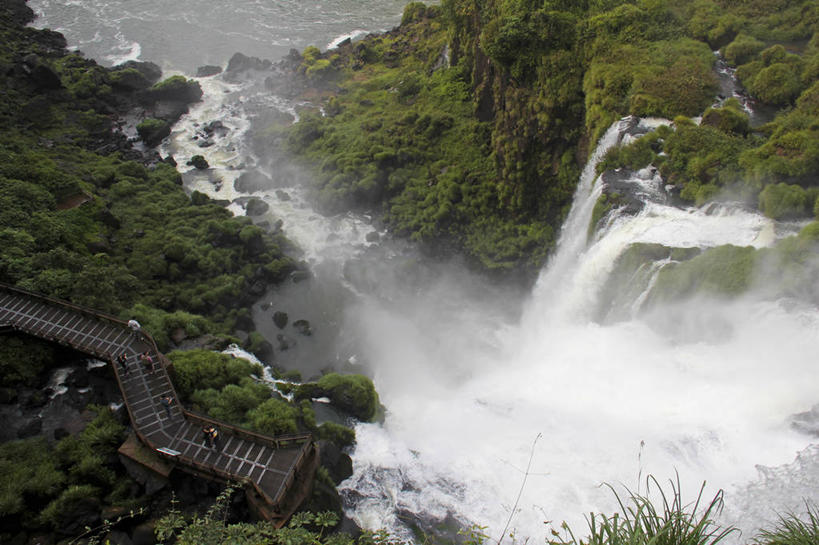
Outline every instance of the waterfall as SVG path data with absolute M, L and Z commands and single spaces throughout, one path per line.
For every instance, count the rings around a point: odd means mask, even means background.
M 766 246 L 788 233 L 757 213 L 727 204 L 718 209 L 679 208 L 649 199 L 636 216 L 613 212 L 605 227 L 589 241 L 587 235 L 592 209 L 603 188 L 594 168 L 610 147 L 663 121 L 626 119 L 616 122 L 603 137 L 583 173 L 556 252 L 542 272 L 518 322 L 492 311 L 504 298 L 485 290 L 477 300 L 455 273 L 413 293 L 398 309 L 373 297 L 358 301 L 351 333 L 362 340 L 361 352 L 373 363 L 376 385 L 388 412 L 383 424 L 358 424 L 353 476 L 340 486 L 349 514 L 367 528 L 386 527 L 411 540 L 403 520 L 431 531 L 456 523 L 485 525 L 493 541 L 508 519 L 518 539 L 545 539 L 544 521 L 567 521 L 580 536 L 585 531 L 584 512 L 614 513 L 618 504 L 603 483 L 638 490 L 640 476 L 652 475 L 662 483 L 680 474 L 684 501 L 692 501 L 704 480 L 707 495 L 724 488 L 729 505 L 745 487 L 770 489 L 756 483 L 758 467 L 787 465 L 811 440 L 789 427 L 790 416 L 815 404 L 817 383 L 812 358 L 819 349 L 816 308 L 791 311 L 792 303 L 748 298 L 731 302 L 705 301 L 684 302 L 641 316 L 639 303 L 663 262 L 650 266 L 616 321 L 599 323 L 592 319 L 599 295 L 619 255 L 634 242 L 651 242 L 669 246 L 706 248 L 724 244 Z M 764 496 L 767 510 L 797 509 L 802 499 L 781 490 Z M 638 185 L 649 197 L 662 187 L 657 173 L 638 172 L 624 182 Z M 753 523 L 727 508 L 724 524 L 739 524 L 752 535 Z M 529 462 L 532 468 L 521 492 L 523 473 Z M 428 326 L 429 321 L 447 326 L 440 333 Z

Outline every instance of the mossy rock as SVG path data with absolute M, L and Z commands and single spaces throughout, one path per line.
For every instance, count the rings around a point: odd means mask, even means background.
M 359 374 L 343 375 L 336 373 L 329 373 L 314 383 L 307 383 L 299 386 L 296 391 L 296 398 L 301 399 L 327 397 L 336 408 L 353 416 L 362 421 L 372 421 L 376 416 L 380 403 L 372 381 L 368 377 Z
M 159 144 L 166 137 L 170 135 L 171 131 L 171 125 L 166 121 L 160 119 L 148 118 L 138 124 L 136 128 L 141 139 L 149 146 L 153 147 Z
M 199 170 L 204 170 L 209 168 L 209 164 L 205 158 L 201 155 L 194 155 L 186 164 L 195 168 Z

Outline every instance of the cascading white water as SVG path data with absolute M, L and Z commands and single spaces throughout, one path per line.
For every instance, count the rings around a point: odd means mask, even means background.
M 583 514 L 593 510 L 612 513 L 616 501 L 602 482 L 639 489 L 639 478 L 651 474 L 663 482 L 679 473 L 685 500 L 693 500 L 705 479 L 708 495 L 725 488 L 729 515 L 723 523 L 749 523 L 730 508 L 733 491 L 756 478 L 756 466 L 788 463 L 811 440 L 789 428 L 788 417 L 815 404 L 817 380 L 812 359 L 819 347 L 816 308 L 793 312 L 788 304 L 750 299 L 733 302 L 699 301 L 658 310 L 646 319 L 631 318 L 611 325 L 598 325 L 589 319 L 596 295 L 618 255 L 632 242 L 657 242 L 671 246 L 766 245 L 774 241 L 772 222 L 758 215 L 737 209 L 719 215 L 649 203 L 638 216 L 617 218 L 587 249 L 585 240 L 591 209 L 601 190 L 592 187 L 594 165 L 588 166 L 555 256 L 545 269 L 518 326 L 495 323 L 491 300 L 464 300 L 462 292 L 455 291 L 462 305 L 456 310 L 441 308 L 448 292 L 436 285 L 416 297 L 409 308 L 388 308 L 377 300 L 362 301 L 356 311 L 366 354 L 376 364 L 375 381 L 388 413 L 383 425 L 358 425 L 353 477 L 342 485 L 353 514 L 364 526 L 402 528 L 401 517 L 444 520 L 448 514 L 463 522 L 485 525 L 494 540 L 509 519 L 518 539 L 544 539 L 544 521 L 567 521 L 582 535 Z M 802 498 L 784 491 L 766 496 L 767 509 L 797 509 Z M 593 156 L 598 158 L 619 139 L 623 124 L 614 124 Z M 522 498 L 512 511 L 535 438 L 539 436 Z M 425 319 L 449 325 L 444 333 L 418 331 Z M 458 339 L 456 351 L 448 348 L 453 339 Z

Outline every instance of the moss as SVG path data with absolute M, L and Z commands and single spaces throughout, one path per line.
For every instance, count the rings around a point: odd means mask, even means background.
M 188 351 L 172 351 L 168 356 L 173 366 L 171 370 L 171 377 L 182 399 L 189 399 L 195 390 L 211 389 L 220 390 L 229 384 L 240 384 L 242 378 L 248 377 L 252 374 L 261 375 L 261 367 L 241 358 L 234 358 L 224 354 L 203 350 L 192 350 Z
M 779 184 L 767 185 L 759 195 L 759 209 L 767 216 L 777 220 L 803 217 L 811 211 L 805 190 L 801 187 L 797 185 Z
M 308 383 L 299 386 L 296 391 L 296 398 L 305 399 L 312 397 L 328 397 L 333 405 L 341 410 L 350 414 L 362 421 L 371 421 L 376 415 L 379 405 L 378 396 L 371 380 L 366 376 L 357 374 L 349 375 L 343 375 L 336 373 L 330 373 L 323 376 L 315 383 Z
M 710 249 L 688 261 L 664 268 L 660 273 L 650 295 L 651 302 L 676 300 L 697 295 L 737 296 L 747 290 L 752 281 L 756 256 L 754 248 L 726 245 Z

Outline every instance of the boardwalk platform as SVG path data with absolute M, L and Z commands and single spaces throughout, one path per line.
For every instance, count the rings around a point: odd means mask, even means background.
M 249 501 L 259 515 L 282 526 L 307 495 L 318 463 L 317 449 L 311 435 L 266 436 L 193 413 L 181 407 L 166 369 L 167 361 L 148 335 L 135 336 L 122 320 L 95 311 L 0 284 L 0 330 L 10 329 L 64 345 L 111 363 L 136 435 L 142 443 L 172 467 L 220 481 L 236 481 L 244 484 Z M 220 439 L 213 449 L 205 443 L 202 428 L 213 424 L 219 431 Z M 140 361 L 139 355 L 147 351 L 155 363 L 153 372 Z M 175 401 L 168 412 L 160 403 L 160 397 L 170 395 Z M 127 357 L 125 369 L 114 363 L 115 358 L 124 353 Z

